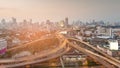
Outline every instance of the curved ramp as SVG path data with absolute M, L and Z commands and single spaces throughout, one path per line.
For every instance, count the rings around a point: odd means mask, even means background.
M 113 65 L 117 66 L 117 67 L 120 67 L 120 63 L 115 60 L 111 59 L 105 56 L 103 56 L 93 52 L 91 50 L 84 48 L 76 44 L 72 44 L 71 42 L 67 41 L 71 46 L 72 47 L 78 50 L 93 58 L 108 68 L 116 68 Z M 78 40 L 72 39 L 72 38 L 68 38 L 75 41 L 77 41 Z M 86 44 L 84 41 L 84 43 L 86 46 L 88 46 L 88 44 Z M 83 43 L 83 42 L 80 41 L 79 42 Z M 113 64 L 113 65 L 110 64 Z M 90 45 L 90 44 L 89 44 Z M 96 49 L 95 50 L 96 50 Z M 112 57 L 111 57 L 112 58 Z
M 0 60 L 0 63 L 12 63 L 16 62 L 14 63 L 24 62 L 29 60 L 33 60 L 39 58 L 41 58 L 45 56 L 53 54 L 62 49 L 66 46 L 66 40 L 64 40 L 63 43 L 59 44 L 61 45 L 59 46 L 54 49 L 50 51 L 46 51 L 45 53 L 38 53 L 37 55 L 33 55 L 21 58 L 15 59 L 4 59 Z
M 38 58 L 38 59 L 26 62 L 14 64 L 5 65 L 5 67 L 12 67 L 10 68 L 15 67 L 22 66 L 32 64 L 38 63 L 49 60 L 55 58 L 56 58 L 68 52 L 70 49 L 69 47 L 65 48 L 64 48 L 55 53 L 42 58 Z

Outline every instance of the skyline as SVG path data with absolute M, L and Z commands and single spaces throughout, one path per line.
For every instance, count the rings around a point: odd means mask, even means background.
M 65 18 L 66 17 L 67 17 L 71 20 L 69 21 L 77 20 L 84 21 L 84 22 L 88 21 L 92 21 L 93 19 L 96 20 L 101 21 L 99 20 L 114 22 L 120 22 L 120 13 L 119 15 L 120 10 L 119 5 L 120 7 L 120 1 L 118 0 L 0 0 L 0 18 L 8 18 L 8 19 L 12 17 L 14 17 L 18 19 L 18 20 L 27 19 L 32 19 L 36 21 L 45 21 L 47 19 L 54 21 L 59 21 Z

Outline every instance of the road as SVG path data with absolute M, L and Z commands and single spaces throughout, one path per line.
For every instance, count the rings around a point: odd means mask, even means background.
M 80 43 L 83 43 L 84 45 L 94 48 L 96 50 L 93 46 L 85 42 L 79 40 L 77 40 L 73 38 L 68 38 L 62 35 L 60 37 L 63 37 L 63 38 L 68 39 L 67 41 L 67 43 L 69 43 L 71 47 L 72 47 L 78 50 L 78 51 L 80 51 L 91 57 L 92 58 L 99 61 L 98 62 L 99 62 L 108 68 L 115 68 L 111 65 L 112 64 L 120 68 L 120 64 L 119 61 L 110 56 L 107 56 L 107 54 L 105 56 L 100 55 L 89 50 L 84 48 L 82 48 L 78 45 L 77 44 L 74 44 L 70 42 L 69 39 L 71 39 L 71 40 L 79 41 Z M 104 53 L 100 52 L 101 53 L 104 55 Z M 99 52 L 99 50 L 97 50 Z M 111 60 L 110 58 L 112 58 Z M 103 60 L 103 61 L 100 60 Z M 95 57 L 95 56 L 97 56 Z M 104 63 L 103 62 L 104 61 Z M 107 57 L 106 56 L 107 56 Z M 109 64 L 110 63 L 110 64 Z
M 81 42 L 82 43 L 90 47 L 103 55 L 108 58 L 113 60 L 114 61 L 118 63 L 120 63 L 120 61 L 114 58 L 109 55 L 108 55 L 97 48 L 90 44 L 86 42 L 82 41 L 78 39 L 72 38 L 68 38 L 70 39 Z
M 22 66 L 27 64 L 33 64 L 33 63 L 41 62 L 51 59 L 54 57 L 56 58 L 56 57 L 58 57 L 64 54 L 64 53 L 66 53 L 67 51 L 69 51 L 70 48 L 66 47 L 66 40 L 63 40 L 63 42 L 59 45 L 60 46 L 54 49 L 46 52 L 47 52 L 39 54 L 39 53 L 35 55 L 32 55 L 27 57 L 19 58 L 19 59 L 2 59 L 2 60 L 0 60 L 0 63 L 2 63 L 2 64 L 6 64 L 6 65 L 4 65 L 5 67 L 16 67 L 16 66 Z M 14 64 L 11 64 L 11 63 L 14 63 Z M 57 54 L 59 54 L 57 55 Z M 36 60 L 36 59 L 38 59 Z M 6 63 L 7 63 L 7 64 Z M 10 64 L 9 64 L 10 63 Z
M 11 67 L 9 68 L 16 67 L 30 64 L 33 64 L 45 61 L 55 58 L 56 58 L 64 54 L 70 50 L 70 48 L 69 47 L 65 47 L 59 50 L 56 50 L 56 52 L 46 56 L 46 57 L 39 58 L 35 58 L 37 59 L 35 60 L 32 59 L 27 62 L 24 62 L 15 64 L 3 65 L 6 67 Z
M 53 54 L 62 49 L 66 46 L 66 40 L 64 40 L 63 43 L 59 44 L 61 45 L 52 50 L 44 52 L 45 53 L 40 53 L 33 55 L 21 58 L 15 59 L 2 59 L 1 58 L 0 63 L 11 63 L 18 62 L 22 62 L 30 60 L 32 60 L 43 57 L 48 55 Z
M 35 40 L 25 44 L 14 47 L 7 50 L 7 51 L 11 51 L 15 49 L 20 48 L 26 47 L 33 43 L 35 43 L 35 42 L 47 39 L 49 39 L 55 37 L 51 35 L 49 36 L 45 35 L 45 36 L 40 37 L 40 39 Z
M 64 40 L 63 41 L 60 45 L 60 46 L 56 48 L 49 52 L 47 50 L 45 53 L 41 54 L 38 53 L 37 55 L 31 55 L 31 56 L 18 59 L 10 60 L 11 59 L 5 60 L 0 60 L 0 63 L 15 63 L 13 64 L 3 65 L 6 67 L 13 67 L 26 65 L 31 64 L 37 63 L 49 60 L 60 56 L 63 55 L 69 51 L 71 47 L 78 50 L 79 51 L 80 51 L 87 55 L 96 60 L 103 65 L 108 68 L 113 68 L 118 67 L 120 68 L 120 61 L 119 61 L 116 59 L 108 55 L 103 52 L 102 52 L 98 49 L 97 49 L 88 43 L 85 42 L 74 38 L 69 38 L 64 36 L 60 34 L 56 34 L 56 35 L 60 40 Z M 84 44 L 86 46 L 87 46 L 92 49 L 96 51 L 97 51 L 97 53 L 93 51 L 88 49 L 89 48 L 85 48 L 80 45 L 73 43 L 74 42 L 78 42 Z

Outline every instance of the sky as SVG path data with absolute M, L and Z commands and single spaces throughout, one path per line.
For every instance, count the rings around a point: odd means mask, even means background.
M 92 21 L 93 19 L 97 21 L 104 20 L 102 21 L 116 22 L 120 22 L 120 0 L 0 0 L 0 18 L 1 20 L 3 18 L 8 19 L 12 17 L 16 17 L 18 20 L 23 19 L 33 19 L 35 21 L 43 21 L 48 19 L 54 21 L 58 21 L 62 20 L 66 17 L 68 17 L 70 21 L 76 20 L 80 20 L 85 22 L 86 21 Z

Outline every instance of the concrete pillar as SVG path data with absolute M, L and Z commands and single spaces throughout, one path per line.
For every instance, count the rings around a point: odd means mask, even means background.
M 62 66 L 62 68 L 65 68 L 64 63 L 62 57 L 60 57 L 60 61 Z

